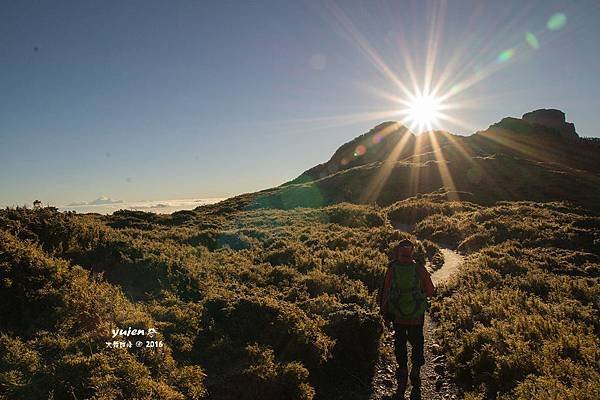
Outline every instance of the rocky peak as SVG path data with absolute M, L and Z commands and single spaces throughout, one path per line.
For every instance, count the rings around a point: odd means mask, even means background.
M 576 139 L 579 137 L 576 132 L 574 124 L 566 122 L 565 113 L 560 110 L 554 109 L 539 109 L 523 114 L 522 120 L 532 124 L 539 125 L 556 130 L 560 135 L 562 137 L 568 139 Z
M 499 122 L 491 125 L 486 131 L 477 132 L 486 135 L 511 134 L 518 134 L 522 139 L 540 137 L 551 138 L 574 141 L 579 140 L 579 135 L 575 132 L 575 127 L 573 123 L 566 122 L 564 112 L 556 109 L 539 109 L 523 114 L 522 118 L 506 117 Z

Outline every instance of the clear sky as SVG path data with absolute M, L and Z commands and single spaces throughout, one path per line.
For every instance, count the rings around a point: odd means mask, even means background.
M 561 108 L 582 136 L 599 136 L 600 72 L 600 2 L 596 1 L 404 1 L 155 1 L 6 1 L 0 2 L 0 205 L 30 204 L 36 197 L 55 206 L 105 197 L 126 201 L 228 196 L 278 185 L 316 164 L 327 160 L 336 148 L 380 122 L 401 119 L 392 114 L 403 106 L 396 99 L 407 97 L 404 89 L 424 88 L 425 76 L 446 98 L 448 120 L 440 120 L 436 127 L 466 135 L 508 116 L 517 116 L 536 108 Z

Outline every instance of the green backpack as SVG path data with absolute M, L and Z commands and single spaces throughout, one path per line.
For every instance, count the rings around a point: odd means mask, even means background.
M 422 290 L 420 281 L 416 267 L 416 263 L 402 264 L 395 260 L 392 264 L 392 281 L 388 298 L 388 304 L 389 310 L 397 319 L 404 320 L 415 320 L 420 318 L 424 313 L 428 306 L 426 297 Z

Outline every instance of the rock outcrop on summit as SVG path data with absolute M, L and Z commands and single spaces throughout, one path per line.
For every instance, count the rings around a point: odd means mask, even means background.
M 564 112 L 556 109 L 539 109 L 523 114 L 522 118 L 507 117 L 489 127 L 487 131 L 498 129 L 505 129 L 517 134 L 530 136 L 543 137 L 549 140 L 556 139 L 571 141 L 578 141 L 580 138 L 575 129 L 575 125 L 566 121 Z
M 523 120 L 533 124 L 541 125 L 548 128 L 554 129 L 559 132 L 560 136 L 566 139 L 578 139 L 579 136 L 576 132 L 574 124 L 566 122 L 565 113 L 556 109 L 540 109 L 523 114 L 522 118 Z

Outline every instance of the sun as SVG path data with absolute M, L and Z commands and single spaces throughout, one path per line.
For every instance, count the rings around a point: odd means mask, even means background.
M 439 120 L 442 116 L 441 110 L 443 108 L 440 100 L 434 96 L 429 94 L 420 94 L 411 96 L 406 103 L 407 108 L 401 111 L 406 115 L 405 120 L 410 126 L 410 130 L 415 130 L 419 133 L 426 131 L 430 131 L 439 124 Z

